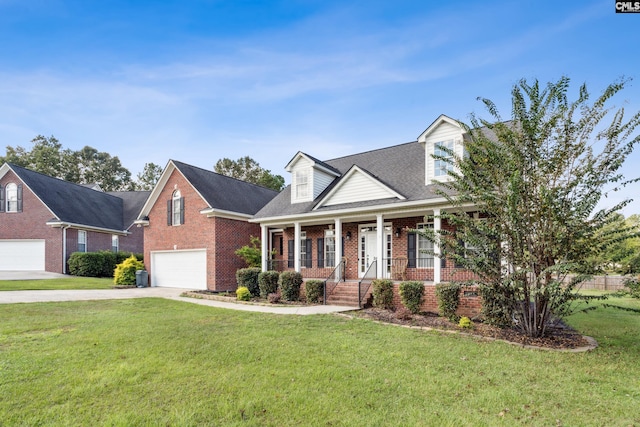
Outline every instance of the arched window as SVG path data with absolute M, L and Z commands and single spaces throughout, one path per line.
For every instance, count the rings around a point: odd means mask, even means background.
M 6 212 L 18 212 L 18 186 L 14 183 L 9 183 L 6 187 Z
M 180 191 L 176 190 L 173 194 L 172 199 L 172 225 L 179 225 L 183 223 L 183 200 Z

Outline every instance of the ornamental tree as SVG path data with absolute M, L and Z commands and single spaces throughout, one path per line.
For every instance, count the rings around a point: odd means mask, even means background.
M 542 87 L 536 79 L 530 85 L 525 79 L 513 86 L 511 120 L 502 120 L 495 103 L 480 97 L 491 119 L 483 119 L 472 114 L 463 156 L 457 156 L 453 151 L 443 148 L 444 155 L 433 157 L 450 164 L 449 181 L 438 183 L 438 192 L 455 208 L 440 215 L 455 227 L 455 231 L 421 231 L 439 245 L 443 254 L 477 275 L 484 302 L 483 310 L 489 322 L 516 328 L 530 336 L 542 336 L 554 319 L 568 314 L 576 297 L 574 290 L 585 277 L 579 274 L 567 287 L 562 282 L 568 272 L 588 272 L 588 261 L 595 258 L 613 244 L 637 234 L 637 230 L 627 227 L 606 227 L 618 219 L 617 212 L 631 201 L 626 199 L 610 207 L 600 208 L 602 198 L 632 181 L 624 178 L 619 170 L 640 139 L 635 132 L 640 120 L 640 112 L 627 118 L 623 108 L 615 109 L 608 106 L 613 97 L 627 85 L 630 80 L 622 79 L 611 84 L 593 102 L 584 83 L 573 101 L 568 98 L 569 78 L 563 77 Z M 469 210 L 477 211 L 479 215 L 470 215 Z

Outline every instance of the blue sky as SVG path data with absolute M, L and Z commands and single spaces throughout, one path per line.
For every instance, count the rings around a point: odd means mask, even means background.
M 294 0 L 290 1 L 138 1 L 0 0 L 0 145 L 28 146 L 35 135 L 56 136 L 66 148 L 77 149 L 89 145 L 118 157 L 134 176 L 150 161 L 163 166 L 172 158 L 211 170 L 218 159 L 251 156 L 264 167 L 290 180 L 283 168 L 299 149 L 321 160 L 412 141 L 441 113 L 466 122 L 472 112 L 487 117 L 477 97 L 493 99 L 506 119 L 510 114 L 510 89 L 521 78 L 555 81 L 562 75 L 571 77 L 573 90 L 585 81 L 594 96 L 622 75 L 636 79 L 614 102 L 630 112 L 640 110 L 640 14 L 615 14 L 615 1 L 467 1 L 463 2 Z M 626 196 L 638 198 L 624 213 L 640 213 L 640 185 L 626 189 Z M 625 171 L 628 177 L 639 176 L 640 150 L 629 159 Z

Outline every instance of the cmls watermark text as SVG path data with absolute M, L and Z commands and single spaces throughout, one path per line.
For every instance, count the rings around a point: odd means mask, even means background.
M 616 1 L 615 4 L 616 13 L 640 13 L 640 1 Z

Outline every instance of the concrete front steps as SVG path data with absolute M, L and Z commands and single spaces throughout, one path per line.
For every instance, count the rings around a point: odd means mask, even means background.
M 327 297 L 326 304 L 339 306 L 358 307 L 359 304 L 358 299 L 358 282 L 340 282 L 331 293 Z M 363 300 L 363 305 L 364 307 L 371 297 L 372 288 L 369 288 Z

